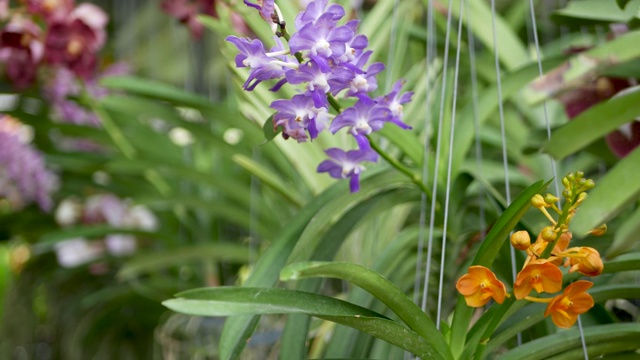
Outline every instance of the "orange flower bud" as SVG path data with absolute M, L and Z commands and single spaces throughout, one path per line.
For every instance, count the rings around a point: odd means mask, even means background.
M 530 262 L 519 272 L 514 283 L 514 292 L 517 299 L 522 299 L 529 295 L 533 288 L 539 293 L 545 292 L 550 293 L 559 292 L 562 288 L 562 272 L 557 266 L 545 259 L 538 259 Z
M 565 254 L 570 253 L 566 262 L 572 267 L 569 270 L 570 273 L 576 271 L 582 273 L 583 275 L 595 277 L 602 273 L 604 266 L 599 253 L 596 249 L 589 247 L 577 247 L 566 250 Z
M 563 293 L 553 298 L 551 302 L 549 303 L 545 312 L 545 317 L 551 315 L 553 323 L 560 328 L 569 328 L 574 324 L 577 319 L 578 315 L 583 314 L 593 307 L 594 303 L 593 298 L 586 291 L 594 284 L 588 281 L 580 280 L 571 284 L 564 289 Z
M 601 226 L 590 231 L 590 234 L 594 236 L 602 236 L 606 233 L 607 229 L 607 225 L 606 224 L 602 224 Z
M 531 244 L 529 233 L 526 231 L 518 231 L 514 233 L 513 233 L 510 238 L 511 245 L 515 248 L 519 250 L 527 250 Z
M 464 275 L 457 281 L 456 286 L 457 290 L 463 295 L 468 306 L 475 307 L 480 307 L 486 305 L 492 297 L 498 303 L 502 304 L 506 295 L 506 286 L 500 281 L 499 281 L 493 272 L 484 266 L 472 266 L 468 268 L 468 273 Z

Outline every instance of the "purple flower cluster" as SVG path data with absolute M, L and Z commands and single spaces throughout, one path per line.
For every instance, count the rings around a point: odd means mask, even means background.
M 17 121 L 7 116 L 1 116 L 0 121 L 0 200 L 7 200 L 12 210 L 19 210 L 31 203 L 37 203 L 43 211 L 51 210 L 53 203 L 50 194 L 58 188 L 58 179 L 54 174 L 46 169 L 44 160 L 41 154 L 26 143 L 21 135 L 25 127 Z
M 245 90 L 252 91 L 261 81 L 278 80 L 271 90 L 276 91 L 286 83 L 301 86 L 300 93 L 290 99 L 276 100 L 269 106 L 277 111 L 273 117 L 274 128 L 281 128 L 284 139 L 293 138 L 300 142 L 315 139 L 322 130 L 327 129 L 333 134 L 346 127 L 349 134 L 354 136 L 359 146 L 358 150 L 345 151 L 335 148 L 325 150 L 330 159 L 320 163 L 317 172 L 328 172 L 333 178 L 350 178 L 352 193 L 359 190 L 359 174 L 364 168 L 361 164 L 365 161 L 375 162 L 379 158 L 370 145 L 367 136 L 383 127 L 385 123 L 391 122 L 405 129 L 411 128 L 402 121 L 402 105 L 411 100 L 412 92 L 401 93 L 403 81 L 397 81 L 389 94 L 373 97 L 371 93 L 378 89 L 376 75 L 384 69 L 383 63 L 368 63 L 373 51 L 367 50 L 368 40 L 365 35 L 357 34 L 358 20 L 351 20 L 342 25 L 338 23 L 345 15 L 344 7 L 336 4 L 328 4 L 328 0 L 317 0 L 309 3 L 306 9 L 297 15 L 294 26 L 299 30 L 288 39 L 289 50 L 276 37 L 276 44 L 268 53 L 260 40 L 230 36 L 225 39 L 235 45 L 240 52 L 235 59 L 236 66 L 250 68 L 250 74 L 244 85 Z M 264 0 L 252 3 L 245 1 L 245 3 L 259 10 L 262 17 L 283 29 L 284 24 L 277 6 L 273 0 Z M 330 121 L 331 97 L 340 96 L 357 98 L 355 105 L 340 112 Z

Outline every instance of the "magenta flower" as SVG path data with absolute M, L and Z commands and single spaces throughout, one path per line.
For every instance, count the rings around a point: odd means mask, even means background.
M 89 78 L 95 70 L 97 63 L 97 53 L 104 44 L 106 37 L 105 27 L 108 21 L 106 13 L 98 7 L 92 4 L 84 3 L 75 8 L 68 17 L 55 19 L 51 21 L 45 42 L 45 59 L 48 63 L 64 65 L 78 75 L 84 78 Z
M 5 72 L 10 81 L 18 88 L 24 88 L 29 86 L 35 81 L 38 67 L 43 56 L 44 49 L 40 37 L 40 29 L 35 23 L 23 17 L 15 16 L 11 20 L 0 32 L 0 59 L 5 65 Z
M 355 192 L 359 191 L 359 175 L 365 168 L 361 163 L 367 161 L 376 162 L 378 158 L 378 154 L 371 149 L 366 140 L 359 139 L 360 147 L 358 150 L 351 150 L 346 152 L 338 148 L 332 148 L 325 151 L 330 158 L 322 162 L 317 169 L 319 173 L 324 172 L 328 172 L 331 177 L 338 179 L 350 178 L 350 191 Z

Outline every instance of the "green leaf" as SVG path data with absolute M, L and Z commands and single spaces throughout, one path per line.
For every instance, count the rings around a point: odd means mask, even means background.
M 291 203 L 300 208 L 303 204 L 302 202 L 303 198 L 292 186 L 288 185 L 286 181 L 278 176 L 277 174 L 271 171 L 263 165 L 243 155 L 237 154 L 232 157 L 233 161 L 254 175 L 267 185 L 276 191 Z
M 100 81 L 101 85 L 114 90 L 123 90 L 134 94 L 161 100 L 167 101 L 175 105 L 188 106 L 196 108 L 214 108 L 214 105 L 206 99 L 197 95 L 187 92 L 182 89 L 163 83 L 138 77 L 126 76 L 115 76 L 104 78 Z
M 581 347 L 581 337 L 578 329 L 574 329 L 560 332 L 528 342 L 513 349 L 500 357 L 501 360 L 525 360 L 548 359 L 553 356 Z M 635 323 L 633 324 L 613 324 L 589 327 L 584 329 L 584 338 L 587 344 L 590 356 L 603 355 L 601 352 L 606 349 L 608 353 L 613 353 L 624 349 L 619 344 L 632 344 L 637 349 L 637 339 L 640 338 L 640 324 Z M 604 345 L 604 350 L 602 346 L 598 348 L 599 354 L 594 353 L 594 345 Z
M 325 277 L 338 278 L 352 283 L 366 290 L 382 302 L 398 315 L 401 320 L 425 339 L 441 357 L 449 359 L 453 358 L 441 333 L 436 329 L 435 325 L 425 313 L 395 285 L 374 271 L 360 265 L 349 263 L 323 262 L 304 262 L 287 265 L 280 274 L 280 281 L 295 280 L 312 277 Z
M 640 232 L 640 208 L 637 208 L 633 213 L 617 230 L 614 235 L 614 240 L 608 248 L 606 253 L 609 258 L 617 256 L 624 252 L 629 250 L 638 244 L 638 235 Z
M 49 249 L 58 242 L 75 238 L 100 238 L 112 234 L 126 234 L 150 237 L 154 238 L 163 237 L 162 235 L 158 233 L 132 229 L 119 228 L 103 225 L 97 225 L 95 226 L 81 226 L 62 229 L 58 231 L 49 232 L 42 236 L 38 242 L 37 247 L 44 251 Z
M 509 235 L 527 211 L 531 205 L 531 198 L 536 194 L 540 193 L 546 189 L 550 182 L 538 181 L 530 186 L 515 198 L 509 206 L 498 219 L 489 232 L 483 241 L 472 263 L 474 265 L 479 265 L 490 268 L 500 249 Z M 451 348 L 459 352 L 453 356 L 457 356 L 462 352 L 465 342 L 467 336 L 469 323 L 473 312 L 473 308 L 467 306 L 463 297 L 459 295 L 455 311 L 451 329 Z M 479 322 L 484 320 L 486 322 L 490 320 L 483 317 Z M 506 304 L 511 302 L 506 301 L 502 306 L 506 308 Z
M 570 122 L 553 132 L 552 136 L 548 144 L 544 147 L 544 151 L 550 154 L 557 159 L 562 159 L 574 153 L 590 144 L 600 138 L 615 130 L 622 125 L 639 116 L 640 116 L 640 107 L 636 105 L 640 102 L 640 87 L 636 87 L 634 90 L 596 105 L 590 108 L 579 115 Z
M 595 188 L 589 192 L 589 195 L 576 213 L 570 224 L 570 228 L 574 234 L 581 236 L 586 235 L 591 229 L 595 228 L 611 219 L 640 196 L 640 165 L 640 148 L 636 148 L 633 152 L 624 158 L 615 166 L 597 183 Z
M 526 90 L 526 97 L 530 103 L 537 103 L 561 94 L 562 92 L 569 91 L 585 86 L 592 86 L 593 79 L 606 72 L 628 62 L 637 60 L 640 56 L 640 47 L 636 46 L 640 39 L 640 31 L 632 31 L 594 48 L 578 54 L 534 82 Z
M 523 43 L 519 38 L 499 14 L 495 17 L 496 33 L 496 38 L 498 46 L 498 56 L 501 62 L 507 69 L 512 70 L 517 68 L 529 62 L 529 56 Z M 464 16 L 465 25 L 470 26 L 474 34 L 485 46 L 489 50 L 493 53 L 494 45 L 493 37 L 494 39 L 492 20 L 493 15 L 489 6 L 486 1 L 478 0 L 473 0 L 465 2 L 465 12 L 469 12 L 473 13 L 473 21 L 469 22 L 469 16 Z M 459 1 L 453 1 L 453 11 L 455 15 L 459 17 Z
M 307 225 L 321 208 L 345 190 L 337 184 L 315 198 L 301 210 L 295 216 L 275 237 L 270 247 L 262 254 L 244 285 L 249 286 L 273 286 L 276 282 L 280 271 L 284 266 L 300 235 Z M 232 317 L 226 320 L 220 340 L 220 359 L 237 359 L 258 322 L 259 317 L 250 315 Z
M 626 6 L 631 0 L 616 0 L 616 2 L 620 9 L 624 9 Z
M 231 243 L 215 243 L 210 244 L 191 246 L 183 246 L 179 248 L 137 254 L 125 262 L 118 273 L 118 279 L 127 280 L 148 273 L 173 266 L 182 265 L 196 261 L 223 261 L 233 263 L 244 263 L 248 262 L 249 252 L 245 245 Z
M 274 139 L 278 134 L 282 132 L 282 127 L 274 127 L 273 122 L 273 115 L 272 115 L 264 122 L 263 127 L 263 133 L 266 140 L 268 142 Z
M 273 288 L 222 287 L 191 290 L 177 294 L 178 298 L 164 301 L 163 305 L 175 311 L 193 315 L 206 316 L 223 316 L 257 314 L 307 314 L 348 326 L 370 334 L 413 353 L 425 359 L 435 359 L 439 358 L 423 338 L 411 330 L 379 314 L 362 307 L 337 299 L 311 293 Z
M 616 6 L 615 1 L 620 5 L 620 0 L 581 0 L 583 1 L 571 1 L 566 8 L 557 11 L 552 14 L 552 19 L 560 23 L 571 24 L 584 25 L 589 22 L 620 23 L 626 23 L 636 16 L 638 8 L 639 2 L 635 0 L 622 0 L 626 3 L 622 6 Z M 626 6 L 628 2 L 632 2 L 632 5 Z

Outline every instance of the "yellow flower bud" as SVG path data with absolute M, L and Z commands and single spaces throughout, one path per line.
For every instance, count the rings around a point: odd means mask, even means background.
M 590 231 L 590 234 L 594 236 L 602 236 L 606 233 L 607 229 L 607 225 L 606 224 L 602 224 L 602 225 Z
M 513 247 L 519 250 L 526 250 L 530 247 L 531 243 L 530 236 L 528 232 L 526 231 L 517 231 L 512 234 L 510 238 L 510 241 Z
M 556 204 L 560 199 L 552 194 L 548 193 L 544 196 L 544 198 L 545 202 L 550 205 L 552 204 Z
M 554 241 L 557 237 L 557 235 L 553 226 L 548 226 L 544 228 L 543 228 L 541 232 L 540 233 L 540 237 L 541 237 L 543 241 L 548 242 Z
M 544 207 L 548 207 L 549 206 L 545 201 L 541 194 L 536 194 L 531 198 L 531 202 L 533 206 L 539 209 Z

